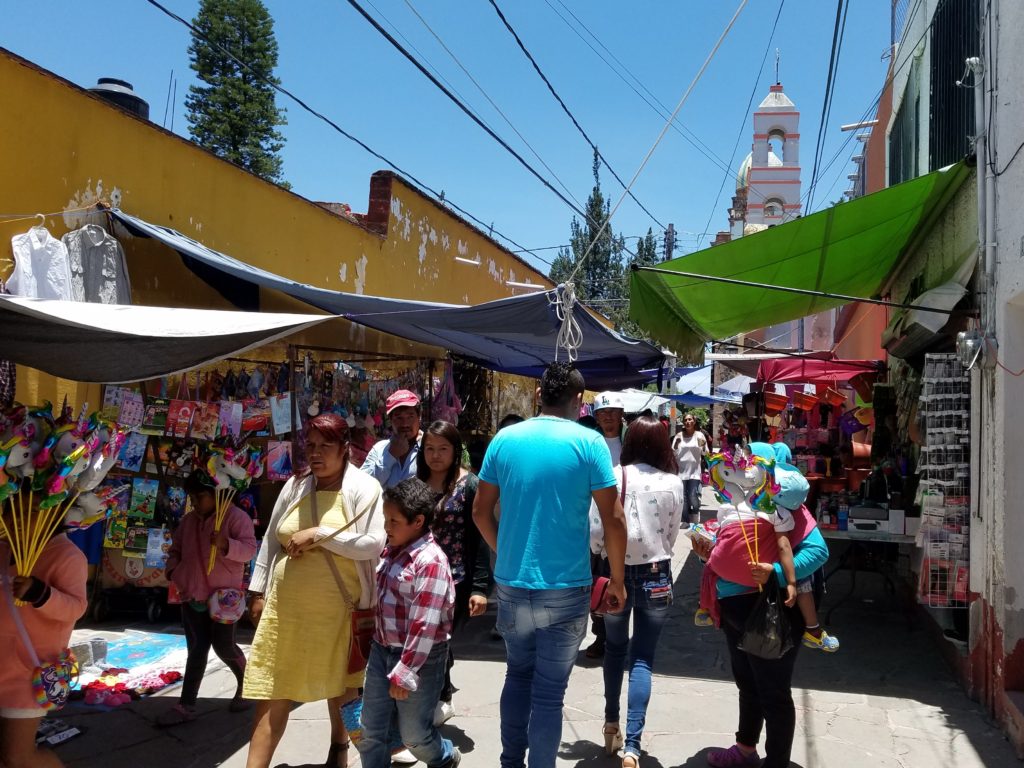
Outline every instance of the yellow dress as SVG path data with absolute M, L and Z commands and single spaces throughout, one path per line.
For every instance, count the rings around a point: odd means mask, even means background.
M 272 583 L 254 640 L 245 673 L 243 692 L 244 698 L 264 700 L 287 699 L 302 703 L 340 696 L 346 689 L 363 686 L 363 672 L 347 674 L 351 634 L 350 615 L 334 575 L 320 548 L 314 548 L 298 558 L 291 558 L 282 552 L 273 567 Z M 308 495 L 283 516 L 276 535 L 284 547 L 295 532 L 314 527 L 311 500 Z M 342 527 L 349 519 L 341 491 L 318 491 L 317 502 L 321 524 L 333 529 Z M 333 558 L 350 596 L 358 602 L 361 587 L 354 560 L 328 553 Z

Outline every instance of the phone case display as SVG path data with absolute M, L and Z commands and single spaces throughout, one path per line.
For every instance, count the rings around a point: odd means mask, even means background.
M 921 602 L 932 607 L 959 607 L 967 605 L 969 586 L 970 454 L 970 379 L 954 354 L 928 354 L 925 358 L 925 367 L 919 404 L 918 416 L 926 441 L 921 453 L 918 468 L 920 475 L 919 496 L 922 511 L 921 524 L 915 543 L 924 550 L 918 594 Z

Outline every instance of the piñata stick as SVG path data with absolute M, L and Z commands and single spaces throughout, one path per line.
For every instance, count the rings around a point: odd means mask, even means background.
M 216 503 L 215 502 L 214 534 L 215 540 L 211 543 L 211 547 L 207 573 L 211 574 L 214 567 L 217 554 L 217 546 L 216 538 L 219 534 L 228 509 L 229 509 L 235 493 L 235 489 L 230 487 L 223 489 L 217 489 L 215 493 Z

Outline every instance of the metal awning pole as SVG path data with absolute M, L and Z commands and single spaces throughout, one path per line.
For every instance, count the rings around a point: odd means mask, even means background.
M 865 298 L 835 293 L 790 287 L 723 277 L 706 275 L 647 266 L 633 265 L 632 269 L 638 271 L 646 271 L 673 276 L 690 278 L 734 285 L 780 291 L 808 296 L 828 298 L 851 302 L 865 303 L 899 309 L 916 310 L 948 315 L 960 314 L 963 310 L 947 310 L 906 303 L 891 302 L 886 300 Z

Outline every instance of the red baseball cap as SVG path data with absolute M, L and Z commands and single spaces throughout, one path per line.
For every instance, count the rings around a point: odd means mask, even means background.
M 416 394 L 409 390 L 402 389 L 396 391 L 389 396 L 386 401 L 386 414 L 389 415 L 396 409 L 402 407 L 417 407 L 421 403 L 420 399 Z

